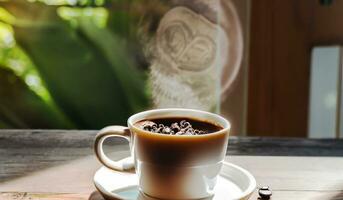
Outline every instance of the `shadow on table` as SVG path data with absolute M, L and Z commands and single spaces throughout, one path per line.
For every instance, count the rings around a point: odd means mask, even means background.
M 342 200 L 343 198 L 343 191 L 340 192 L 331 198 L 329 199 L 332 200 Z
M 104 198 L 101 193 L 97 191 L 93 191 L 90 195 L 88 199 L 89 200 L 121 200 L 123 199 L 119 199 L 112 197 L 106 197 Z M 143 193 L 140 193 L 137 198 L 136 200 L 157 200 L 157 199 L 150 197 L 146 197 L 148 196 L 141 194 Z M 214 197 L 210 197 L 206 198 L 201 200 L 212 200 L 213 198 Z
M 104 197 L 99 193 L 101 192 L 95 191 L 93 192 L 92 192 L 88 199 L 89 200 L 105 200 Z

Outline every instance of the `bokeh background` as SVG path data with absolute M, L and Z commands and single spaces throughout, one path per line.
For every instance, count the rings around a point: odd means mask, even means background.
M 339 22 L 343 20 L 343 1 L 335 0 L 289 0 L 285 1 L 271 0 L 256 1 L 252 0 L 0 0 L 0 128 L 19 129 L 23 128 L 64 129 L 98 129 L 110 124 L 118 124 L 125 125 L 127 117 L 139 111 L 157 107 L 156 102 L 168 102 L 180 107 L 196 107 L 192 94 L 201 94 L 207 102 L 215 103 L 204 108 L 224 115 L 232 124 L 232 135 L 287 137 L 334 138 L 343 138 L 343 111 L 342 52 L 343 30 Z M 190 30 L 205 33 L 207 28 L 200 30 L 200 25 L 208 24 L 225 32 L 226 42 L 219 36 L 216 45 L 223 47 L 216 54 L 216 60 L 221 61 L 220 68 L 212 79 L 203 79 L 204 71 L 197 75 L 177 74 L 168 71 L 154 83 L 158 90 L 153 90 L 150 81 L 155 79 L 152 75 L 152 61 L 165 59 L 164 55 L 180 55 L 176 53 L 154 55 L 149 53 L 149 45 L 153 43 L 163 18 L 174 10 L 174 19 L 182 16 L 188 28 L 183 29 L 178 26 L 169 34 L 176 37 L 165 44 L 173 49 L 193 44 L 191 40 L 182 43 L 182 32 L 186 33 Z M 202 40 L 195 45 L 198 55 L 189 54 L 193 64 L 185 67 L 191 70 L 210 52 Z M 175 9 L 178 5 L 185 8 L 202 23 L 194 23 L 184 16 L 175 14 Z M 184 82 L 191 86 L 184 90 Z M 177 77 L 168 81 L 165 77 Z M 157 97 L 167 97 L 163 101 Z
M 161 15 L 167 7 L 167 3 L 153 0 L 147 1 L 111 1 L 97 0 L 93 1 L 53 0 L 30 1 L 22 0 L 0 1 L 0 128 L 30 128 L 97 129 L 109 124 L 125 124 L 127 117 L 131 114 L 150 107 L 151 101 L 146 82 L 148 64 L 143 53 L 142 42 L 146 42 L 140 33 L 144 32 L 145 37 L 154 31 Z
M 212 74 L 215 80 L 205 84 L 201 76 L 209 76 L 213 71 L 207 74 L 190 76 L 181 74 L 187 83 L 199 78 L 190 88 L 204 94 L 208 102 L 215 102 L 214 105 L 206 105 L 203 109 L 223 114 L 235 123 L 233 133 L 240 134 L 244 132 L 245 116 L 245 98 L 246 76 L 241 74 L 245 69 L 240 70 L 243 49 L 242 32 L 235 6 L 228 0 L 222 5 L 224 11 L 220 18 L 218 10 L 219 1 L 145 0 L 0 0 L 0 128 L 19 129 L 31 128 L 48 129 L 98 129 L 111 124 L 126 124 L 126 119 L 133 113 L 156 107 L 164 107 L 154 105 L 154 97 L 166 94 L 170 99 L 166 102 L 173 102 L 174 94 L 181 94 L 183 103 L 175 102 L 174 107 L 194 107 L 190 93 L 183 89 L 183 84 L 176 90 L 177 82 L 168 85 L 158 94 L 152 95 L 152 89 L 149 80 L 152 56 L 148 45 L 153 43 L 160 21 L 167 12 L 176 6 L 185 7 L 197 14 L 197 18 L 220 27 L 229 39 L 229 43 L 218 41 L 223 47 L 216 53 L 223 62 L 218 75 Z M 240 18 L 246 11 L 247 3 L 238 3 Z M 213 89 L 204 92 L 200 83 Z M 209 50 L 197 45 L 199 52 Z M 194 24 L 193 31 L 200 27 Z M 167 77 L 171 73 L 167 71 Z

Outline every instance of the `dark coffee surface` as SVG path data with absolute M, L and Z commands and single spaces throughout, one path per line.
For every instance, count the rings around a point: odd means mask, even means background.
M 224 128 L 216 124 L 209 122 L 199 120 L 190 118 L 178 118 L 174 117 L 172 118 L 164 118 L 152 119 L 142 120 L 134 124 L 138 127 L 144 130 L 154 133 L 173 135 L 202 135 L 211 133 L 216 132 Z
M 229 135 L 227 130 L 223 131 L 222 127 L 214 123 L 191 118 L 178 117 L 166 118 L 159 118 L 158 119 L 150 118 L 136 122 L 132 131 L 134 132 L 133 137 L 133 142 L 135 147 L 134 151 L 137 156 L 142 162 L 153 163 L 157 165 L 171 166 L 183 166 L 206 165 L 220 162 L 223 158 L 225 156 L 227 140 Z M 165 124 L 166 126 L 170 126 L 174 123 L 179 123 L 183 120 L 188 121 L 192 126 L 195 129 L 206 131 L 209 134 L 197 135 L 176 135 L 155 133 L 151 131 L 144 130 L 143 125 L 147 121 L 159 124 Z

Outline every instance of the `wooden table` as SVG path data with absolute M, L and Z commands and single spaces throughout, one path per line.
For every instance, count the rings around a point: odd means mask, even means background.
M 0 130 L 0 199 L 32 200 L 36 199 L 49 200 L 55 199 L 78 200 L 101 200 L 102 198 L 93 186 L 92 179 L 93 174 L 100 166 L 93 154 L 92 145 L 96 131 L 30 130 Z M 272 199 L 281 200 L 297 199 L 306 200 L 336 200 L 343 199 L 343 140 L 319 140 L 297 139 L 249 138 L 231 137 L 228 149 L 227 161 L 240 165 L 250 171 L 256 177 L 258 186 L 270 186 L 273 191 Z M 122 140 L 112 140 L 106 148 L 107 152 L 113 152 L 110 157 L 117 158 L 128 156 L 128 148 Z M 257 191 L 250 199 L 257 199 Z

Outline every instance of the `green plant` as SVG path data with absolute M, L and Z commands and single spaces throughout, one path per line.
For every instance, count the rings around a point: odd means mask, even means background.
M 110 124 L 124 124 L 129 115 L 149 107 L 149 91 L 145 88 L 147 63 L 143 55 L 142 36 L 138 33 L 145 32 L 145 37 L 149 36 L 149 31 L 154 24 L 154 15 L 145 15 L 153 9 L 156 15 L 163 13 L 164 6 L 151 5 L 140 1 L 95 1 L 96 8 L 84 7 L 88 4 L 81 4 L 77 7 L 72 7 L 68 5 L 47 5 L 41 1 L 31 2 L 24 0 L 13 0 L 9 1 L 0 1 L 0 33 L 2 27 L 13 33 L 15 42 L 11 47 L 2 47 L 0 51 L 0 61 L 2 65 L 0 73 L 0 128 L 78 128 L 97 129 Z M 23 73 L 10 63 L 8 54 L 17 53 L 10 59 L 22 62 L 20 66 L 29 72 Z M 26 78 L 30 76 L 35 78 L 39 83 L 30 85 Z M 144 10 L 136 8 L 144 5 Z M 142 19 L 150 23 L 142 24 Z M 16 80 L 14 85 L 9 79 Z M 127 9 L 128 5 L 136 9 Z M 151 16 L 150 20 L 145 20 Z

